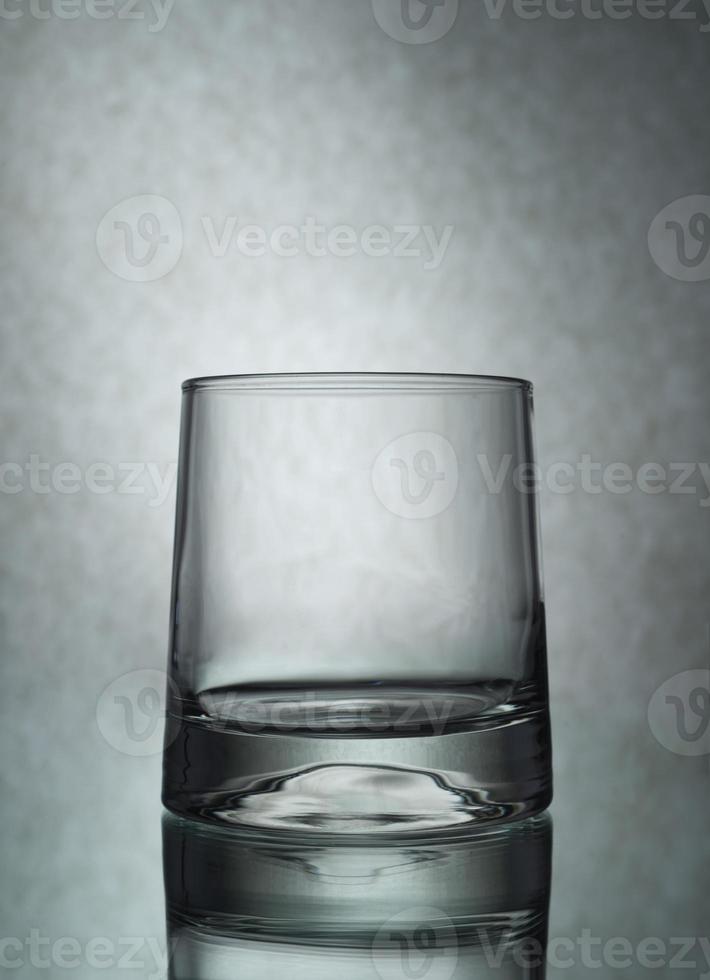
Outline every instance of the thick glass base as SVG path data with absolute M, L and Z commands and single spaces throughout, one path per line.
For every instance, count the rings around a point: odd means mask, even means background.
M 173 812 L 202 819 L 264 830 L 336 834 L 424 834 L 489 821 L 519 818 L 540 812 L 549 805 L 552 791 L 547 710 L 527 696 L 508 699 L 494 698 L 496 687 L 487 686 L 492 692 L 480 713 L 464 711 L 461 696 L 452 699 L 452 716 L 436 730 L 430 722 L 441 717 L 444 701 L 440 695 L 414 698 L 410 692 L 388 701 L 351 693 L 347 706 L 343 695 L 319 693 L 308 729 L 303 722 L 309 706 L 301 701 L 291 724 L 284 723 L 283 696 L 277 699 L 279 727 L 272 709 L 259 721 L 245 698 L 228 714 L 212 693 L 209 707 L 221 706 L 219 712 L 169 717 L 165 752 L 163 802 Z M 396 725 L 382 723 L 385 717 L 399 719 Z M 411 702 L 416 700 L 420 716 L 413 713 Z M 379 730 L 371 727 L 378 710 Z

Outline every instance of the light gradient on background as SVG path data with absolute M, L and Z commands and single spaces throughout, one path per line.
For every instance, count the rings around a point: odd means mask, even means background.
M 0 20 L 2 168 L 2 462 L 95 463 L 151 463 L 163 473 L 176 460 L 180 381 L 189 376 L 229 372 L 339 370 L 455 371 L 523 376 L 535 382 L 538 455 L 543 468 L 587 454 L 600 463 L 709 462 L 710 285 L 666 276 L 650 255 L 646 234 L 655 215 L 672 200 L 709 192 L 710 38 L 693 20 L 519 18 L 510 8 L 496 21 L 481 4 L 462 3 L 453 27 L 435 43 L 407 44 L 387 36 L 368 1 L 175 2 L 163 30 L 150 31 L 151 20 L 31 17 Z M 149 493 L 39 493 L 25 489 L 0 495 L 2 538 L 2 688 L 3 936 L 27 937 L 33 928 L 52 938 L 163 936 L 159 812 L 160 757 L 123 755 L 100 735 L 95 709 L 105 687 L 125 671 L 165 668 L 175 486 L 161 504 Z M 697 494 L 544 492 L 541 500 L 556 778 L 552 936 L 702 936 L 706 927 L 708 755 L 682 757 L 661 746 L 647 724 L 647 705 L 657 687 L 677 671 L 708 666 L 709 510 Z M 325 226 L 454 226 L 439 267 L 425 269 L 426 256 L 245 256 L 233 245 L 218 257 L 204 224 L 221 233 L 230 217 L 271 230 L 309 218 Z M 183 246 L 170 272 L 153 282 L 128 281 L 108 268 L 96 244 L 103 216 L 121 202 L 139 195 L 159 195 L 177 211 Z M 95 976 L 87 965 L 68 975 Z M 36 976 L 29 964 L 13 975 Z

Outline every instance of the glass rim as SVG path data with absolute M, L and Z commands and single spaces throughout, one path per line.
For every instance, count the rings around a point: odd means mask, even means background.
M 532 391 L 533 385 L 529 380 L 513 377 L 495 375 L 411 372 L 285 372 L 204 376 L 187 379 L 182 384 L 182 392 L 205 391 L 316 391 L 406 391 L 437 393 L 519 390 Z

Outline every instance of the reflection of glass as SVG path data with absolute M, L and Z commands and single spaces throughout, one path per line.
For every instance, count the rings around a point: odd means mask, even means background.
M 475 980 L 518 980 L 544 977 L 550 880 L 551 820 L 544 816 L 463 835 L 410 839 L 324 840 L 316 836 L 264 835 L 218 828 L 166 814 L 163 825 L 165 884 L 172 980 L 278 980 L 282 977 L 310 980 Z
M 538 812 L 549 804 L 551 789 L 544 622 L 532 473 L 532 397 L 529 382 L 483 376 L 328 374 L 206 378 L 184 385 L 175 551 L 169 701 L 163 800 L 175 812 L 255 827 L 341 833 L 419 831 Z

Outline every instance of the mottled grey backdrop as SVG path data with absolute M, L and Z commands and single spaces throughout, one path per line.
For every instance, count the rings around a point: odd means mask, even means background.
M 368 1 L 177 0 L 163 27 L 147 2 L 122 17 L 119 0 L 98 20 L 83 0 L 74 19 L 6 0 L 0 21 L 2 165 L 2 463 L 2 558 L 2 690 L 3 936 L 94 937 L 161 936 L 163 915 L 159 861 L 159 754 L 131 757 L 97 724 L 97 702 L 109 683 L 130 670 L 165 667 L 166 642 L 180 380 L 198 374 L 292 370 L 431 370 L 520 375 L 535 382 L 539 458 L 544 470 L 560 461 L 641 464 L 710 461 L 710 285 L 702 257 L 704 224 L 689 225 L 696 206 L 673 205 L 650 250 L 646 237 L 655 214 L 672 201 L 710 192 L 710 38 L 701 19 L 588 17 L 523 19 L 510 7 L 497 19 L 480 3 L 463 0 L 454 25 L 438 40 L 388 36 Z M 696 479 L 697 493 L 587 492 L 576 482 L 572 493 L 542 492 L 542 514 L 556 761 L 555 848 L 552 936 L 699 936 L 706 930 L 708 754 L 682 755 L 661 744 L 646 721 L 649 699 L 667 677 L 708 664 L 708 490 Z M 271 230 L 310 218 L 325 226 L 454 226 L 443 260 L 433 269 L 425 256 L 245 255 L 228 235 L 234 221 Z M 61 492 L 76 474 L 97 463 L 145 465 L 136 492 L 121 492 L 102 469 L 104 491 Z M 158 195 L 164 225 L 138 224 L 142 195 Z M 675 220 L 683 233 L 684 265 L 661 240 Z M 149 472 L 166 474 L 168 493 L 156 497 Z M 39 975 L 27 961 L 16 977 Z M 68 975 L 96 975 L 85 965 Z

